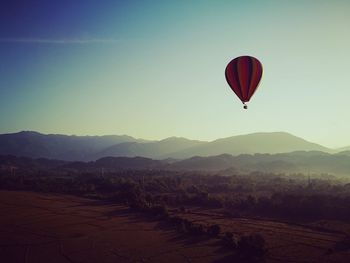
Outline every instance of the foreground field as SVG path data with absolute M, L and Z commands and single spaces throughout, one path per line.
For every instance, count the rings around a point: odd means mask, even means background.
M 161 223 L 137 214 L 131 214 L 125 207 L 103 203 L 98 201 L 63 195 L 50 195 L 25 192 L 18 192 L 0 191 L 0 262 L 19 262 L 32 263 L 48 262 L 52 263 L 65 262 L 210 262 L 223 262 L 230 252 L 222 250 L 217 240 L 194 240 L 183 237 L 170 228 L 165 226 Z
M 232 253 L 222 247 L 218 239 L 193 238 L 179 234 L 164 222 L 157 221 L 138 213 L 131 213 L 126 207 L 72 196 L 12 191 L 0 191 L 0 262 L 111 262 L 236 262 Z M 223 231 L 230 231 L 238 235 L 253 233 L 259 233 L 263 235 L 267 243 L 268 253 L 265 262 L 350 262 L 350 253 L 346 251 L 332 251 L 336 243 L 343 239 L 346 235 L 346 230 L 308 226 L 304 226 L 264 220 L 224 217 L 209 210 L 197 209 L 190 209 L 184 213 L 177 212 L 178 215 L 203 224 L 219 224 Z
M 208 225 L 215 223 L 221 226 L 222 231 L 229 231 L 238 235 L 247 235 L 255 233 L 261 234 L 265 239 L 267 245 L 268 253 L 266 257 L 266 262 L 303 262 L 307 263 L 318 262 L 350 262 L 350 250 L 339 251 L 335 251 L 336 244 L 349 235 L 348 224 L 337 222 L 319 222 L 311 224 L 294 224 L 270 220 L 241 218 L 228 218 L 210 210 L 205 210 L 198 208 L 182 214 L 176 213 L 180 216 L 201 224 Z

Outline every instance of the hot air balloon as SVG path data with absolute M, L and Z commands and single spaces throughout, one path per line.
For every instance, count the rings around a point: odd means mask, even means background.
M 249 56 L 241 56 L 236 58 L 229 62 L 226 68 L 225 72 L 225 76 L 228 83 L 231 88 L 241 101 L 244 105 L 244 109 L 247 109 L 246 101 L 247 103 L 253 95 L 257 88 L 261 79 L 263 71 L 262 65 L 259 60 L 253 57 Z

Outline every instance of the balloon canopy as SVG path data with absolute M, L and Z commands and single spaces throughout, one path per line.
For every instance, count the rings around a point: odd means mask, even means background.
M 263 71 L 262 65 L 259 60 L 253 57 L 249 56 L 241 56 L 236 58 L 229 62 L 226 68 L 225 72 L 225 76 L 228 83 L 231 88 L 238 97 L 244 105 L 245 110 L 247 107 L 245 103 L 248 102 L 253 95 L 257 88 L 261 79 Z

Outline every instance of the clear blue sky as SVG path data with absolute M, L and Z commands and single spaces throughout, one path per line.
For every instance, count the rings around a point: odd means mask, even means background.
M 67 1 L 24 1 L 2 0 L 0 7 L 0 133 L 34 130 L 46 133 L 58 133 L 84 135 L 125 134 L 148 139 L 160 139 L 171 136 L 208 140 L 240 134 L 263 131 L 286 131 L 309 140 L 332 147 L 350 145 L 350 95 L 349 80 L 350 42 L 350 1 L 285 1 L 281 0 L 269 1 L 120 1 Z M 249 104 L 249 110 L 243 110 L 241 103 L 225 82 L 224 71 L 227 63 L 233 58 L 242 55 L 256 56 L 264 65 L 264 75 L 259 88 Z

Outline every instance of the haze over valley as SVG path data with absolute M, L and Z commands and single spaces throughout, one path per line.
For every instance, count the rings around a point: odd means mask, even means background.
M 104 168 L 112 170 L 119 169 L 150 169 L 173 170 L 202 171 L 233 171 L 240 173 L 262 172 L 267 173 L 284 173 L 325 174 L 346 176 L 350 175 L 350 155 L 346 148 L 336 149 L 330 149 L 284 132 L 262 133 L 234 136 L 216 140 L 210 142 L 191 140 L 183 138 L 173 137 L 158 141 L 148 141 L 131 137 L 126 135 L 88 136 L 46 135 L 35 132 L 21 132 L 17 133 L 0 135 L 0 152 L 2 156 L 2 164 L 14 165 L 21 163 L 21 159 L 16 157 L 29 157 L 35 162 L 44 162 L 34 160 L 40 158 L 64 161 L 65 165 L 54 167 L 58 168 L 67 167 L 81 169 L 94 170 Z

